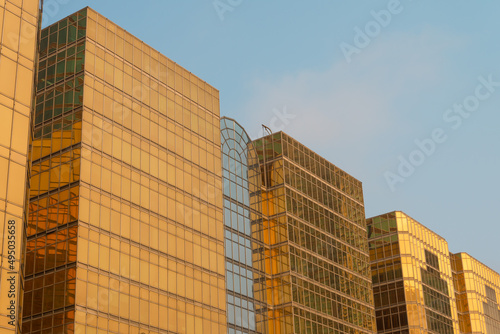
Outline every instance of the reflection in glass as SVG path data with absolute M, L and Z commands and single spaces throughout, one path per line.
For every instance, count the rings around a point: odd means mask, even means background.
M 244 129 L 236 121 L 223 117 L 221 121 L 221 130 L 224 206 L 226 269 L 226 278 L 228 298 L 227 303 L 229 333 L 267 333 L 265 326 L 265 310 L 262 297 L 262 274 L 254 264 L 252 257 L 252 252 L 259 247 L 255 233 L 252 233 L 252 226 L 262 225 L 260 214 L 261 210 L 259 177 L 249 172 L 249 167 L 258 164 L 255 148 Z M 255 228 L 256 232 L 261 228 Z

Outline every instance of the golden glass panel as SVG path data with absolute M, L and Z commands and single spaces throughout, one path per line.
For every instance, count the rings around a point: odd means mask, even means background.
M 12 124 L 13 112 L 4 106 L 0 104 L 0 113 L 2 116 L 2 122 L 0 122 L 0 145 L 2 145 L 6 147 L 10 147 L 12 131 Z M 1 169 L 5 171 L 8 169 L 4 168 L 6 169 Z
M 14 91 L 15 87 L 12 83 L 16 82 L 16 69 L 17 67 L 15 62 L 8 58 L 2 55 L 2 60 L 0 63 L 0 76 L 3 80 L 0 80 L 0 94 L 3 94 L 11 98 L 14 98 Z M 4 34 L 8 30 L 4 29 Z M 9 15 L 13 15 L 10 12 Z M 7 25 L 7 19 L 6 22 Z
M 9 11 L 4 11 L 4 28 L 2 38 L 2 44 L 6 47 L 15 52 L 18 52 L 19 43 L 22 38 L 20 33 L 20 29 L 21 17 Z M 4 79 L 6 77 L 0 76 Z M 9 82 L 14 82 L 13 80 Z
M 16 205 L 22 206 L 24 202 L 24 198 L 25 190 L 23 186 L 18 186 L 24 184 L 25 176 L 26 176 L 25 171 L 25 167 L 13 162 L 9 163 L 9 174 L 8 181 L 9 187 L 8 185 L 7 197 L 8 201 Z
M 32 96 L 32 87 L 25 84 L 33 81 L 33 70 L 28 69 L 23 66 L 18 66 L 17 70 L 16 87 L 16 100 L 21 103 L 26 105 L 30 105 Z
M 75 203 L 81 228 L 92 224 L 90 231 L 85 227 L 74 241 L 48 246 L 47 251 L 69 252 L 66 260 L 90 265 L 92 271 L 99 270 L 99 276 L 89 273 L 88 284 L 76 283 L 76 304 L 104 313 L 97 317 L 82 318 L 77 312 L 77 323 L 86 331 L 111 330 L 126 332 L 139 329 L 123 325 L 121 321 L 109 320 L 107 314 L 118 315 L 125 321 L 139 321 L 140 327 L 151 326 L 186 331 L 185 312 L 196 312 L 196 317 L 192 317 L 195 332 L 200 331 L 206 315 L 189 303 L 179 303 L 179 310 L 174 313 L 175 321 L 163 322 L 166 307 L 157 304 L 163 297 L 148 291 L 157 287 L 165 291 L 192 297 L 198 281 L 191 278 L 193 272 L 191 267 L 176 266 L 176 257 L 194 262 L 200 262 L 203 253 L 198 245 L 197 257 L 193 252 L 191 232 L 184 233 L 191 228 L 191 219 L 194 215 L 192 195 L 176 197 L 180 204 L 177 216 L 174 208 L 177 189 L 167 187 L 166 179 L 174 185 L 178 175 L 180 190 L 193 186 L 194 173 L 185 167 L 192 163 L 200 163 L 192 156 L 190 144 L 179 146 L 176 152 L 166 149 L 175 147 L 175 142 L 183 143 L 181 136 L 186 136 L 186 143 L 192 140 L 190 130 L 171 132 L 171 144 L 167 140 L 167 120 L 158 110 L 166 107 L 167 94 L 180 105 L 190 105 L 184 102 L 188 97 L 169 91 L 147 73 L 156 71 L 169 62 L 164 58 L 157 64 L 158 56 L 136 39 L 91 10 L 87 9 L 66 21 L 69 26 L 75 21 L 84 19 L 84 12 L 93 19 L 87 20 L 86 70 L 96 72 L 96 80 L 84 75 L 87 86 L 82 97 L 85 107 L 83 111 L 85 148 L 83 161 L 70 164 L 62 160 L 52 160 L 48 166 L 40 165 L 40 172 L 33 176 L 32 183 L 37 185 L 37 195 L 42 195 L 51 189 L 55 190 L 69 182 L 78 182 L 83 190 Z M 218 285 L 221 279 L 220 258 L 213 249 L 208 255 L 206 266 L 212 270 L 207 275 L 208 290 Z M 71 222 L 69 212 L 62 216 L 60 211 L 69 199 L 60 197 L 46 216 L 60 226 Z M 52 127 L 47 130 L 52 132 L 49 139 L 39 142 L 49 149 L 42 152 L 42 157 L 52 150 L 62 150 L 68 143 L 54 140 L 63 133 Z M 211 202 L 196 209 L 209 213 L 216 226 L 222 227 L 222 209 L 210 198 L 205 198 Z M 218 184 L 209 191 L 221 192 L 220 172 L 210 165 L 210 178 L 195 181 L 199 188 L 207 187 L 207 183 Z M 224 312 L 225 308 L 220 301 L 206 298 L 207 307 L 213 306 Z M 111 274 L 120 276 L 120 294 L 108 278 Z M 139 291 L 121 279 L 143 283 L 139 300 Z M 54 43 L 40 60 L 45 62 L 48 53 L 57 51 L 59 44 Z M 177 166 L 179 173 L 168 173 L 168 162 L 175 166 L 176 160 L 180 162 Z M 114 53 L 137 66 L 133 68 L 115 59 Z M 168 229 L 176 235 L 167 233 L 167 216 L 176 221 L 169 223 L 178 229 Z M 112 126 L 98 117 L 91 116 L 94 112 L 114 121 Z M 225 330 L 225 324 L 212 323 L 213 331 Z M 138 244 L 151 249 L 152 254 L 147 251 L 139 252 Z M 211 235 L 222 241 L 222 234 L 211 231 Z M 132 134 L 131 128 L 135 133 L 142 132 L 142 140 Z M 106 46 L 107 50 L 94 46 L 95 42 Z M 199 109 L 200 114 L 209 113 L 213 110 Z M 78 143 L 82 140 L 77 136 L 70 145 Z M 209 144 L 211 153 L 218 148 Z M 50 40 L 51 30 L 50 26 L 46 35 Z M 122 238 L 120 243 L 116 242 L 115 235 Z M 18 147 L 28 146 L 19 141 Z M 217 127 L 210 134 L 219 132 Z M 151 104 L 140 106 L 140 102 Z M 58 255 L 54 263 L 58 266 Z

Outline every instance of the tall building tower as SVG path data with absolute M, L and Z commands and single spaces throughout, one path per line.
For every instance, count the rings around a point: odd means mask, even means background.
M 284 133 L 279 132 L 254 141 L 260 164 L 262 181 L 263 241 L 267 246 L 260 249 L 264 256 L 260 267 L 265 269 L 266 279 L 266 296 L 269 318 L 269 334 L 312 333 L 374 333 L 374 313 L 370 275 L 366 225 L 361 182 L 346 173 Z
M 34 123 L 34 133 L 25 285 L 23 333 L 226 333 L 226 300 L 220 127 L 218 91 L 91 9 L 86 8 L 42 30 Z
M 451 259 L 459 319 L 460 333 L 489 334 L 500 334 L 500 275 L 488 267 L 466 253 L 458 253 L 456 254 L 451 254 Z
M 263 247 L 262 240 L 262 231 L 261 182 L 259 164 L 257 152 L 251 140 L 245 130 L 235 121 L 229 118 L 223 117 L 221 123 L 222 157 L 224 204 L 225 247 L 226 253 L 227 308 L 228 326 L 228 334 L 240 334 L 244 333 L 257 334 L 267 334 L 267 314 L 265 306 L 265 283 L 261 259 L 263 253 L 259 251 Z
M 374 298 L 378 333 L 424 333 L 459 334 L 458 321 L 453 286 L 450 257 L 447 242 L 441 237 L 402 212 L 398 211 L 367 219 Z
M 0 2 L 0 163 L 0 276 L 0 333 L 20 333 L 22 307 L 21 303 L 23 294 L 24 250 L 26 242 L 26 216 L 29 167 L 28 148 L 31 137 L 31 112 L 34 90 L 33 85 L 35 76 L 37 39 L 41 12 L 39 0 L 8 0 Z

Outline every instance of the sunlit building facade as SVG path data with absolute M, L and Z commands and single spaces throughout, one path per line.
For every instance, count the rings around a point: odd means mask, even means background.
M 281 131 L 254 141 L 235 120 L 220 117 L 218 91 L 88 7 L 40 31 L 41 0 L 0 0 L 0 259 L 0 333 L 113 333 L 308 334 L 433 333 L 440 334 L 471 333 L 500 334 L 500 275 L 465 253 L 450 254 L 445 240 L 399 210 L 365 220 L 362 183 Z
M 459 333 L 457 312 L 454 291 L 450 257 L 447 242 L 441 237 L 402 212 L 396 211 L 368 219 L 367 223 L 376 318 L 378 333 L 426 333 L 455 334 Z
M 456 254 L 451 254 L 451 259 L 457 304 L 459 321 L 460 333 L 489 334 L 500 334 L 500 276 L 499 274 L 466 253 L 458 253 Z
M 263 248 L 262 239 L 261 182 L 259 164 L 256 150 L 250 138 L 244 129 L 235 121 L 229 118 L 223 117 L 221 123 L 223 194 L 224 192 L 224 216 L 226 263 L 227 304 L 228 334 L 267 334 L 267 315 L 264 298 L 265 292 L 265 282 L 263 272 L 263 268 L 259 267 L 263 253 L 258 251 Z
M 1 259 L 0 280 L 0 333 L 20 333 L 23 290 L 24 252 L 26 241 L 26 216 L 29 167 L 29 143 L 31 136 L 31 112 L 34 90 L 37 39 L 39 30 L 41 1 L 37 0 L 8 0 L 0 2 L 0 165 L 0 255 Z
M 262 181 L 263 242 L 266 246 L 259 250 L 264 254 L 258 267 L 264 268 L 266 283 L 266 299 L 269 321 L 268 328 L 270 334 L 310 333 L 373 333 L 375 324 L 366 225 L 361 182 L 346 173 L 284 133 L 279 132 L 254 141 L 257 150 Z
M 218 91 L 91 9 L 86 8 L 44 29 L 41 34 L 38 77 L 34 115 L 34 131 L 25 282 L 23 333 L 227 333 L 223 208 L 219 99 Z

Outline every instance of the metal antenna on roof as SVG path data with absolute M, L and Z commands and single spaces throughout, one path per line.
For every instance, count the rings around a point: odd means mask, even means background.
M 269 133 L 269 135 L 272 135 L 272 130 L 268 127 L 266 125 L 262 124 L 263 129 Z

